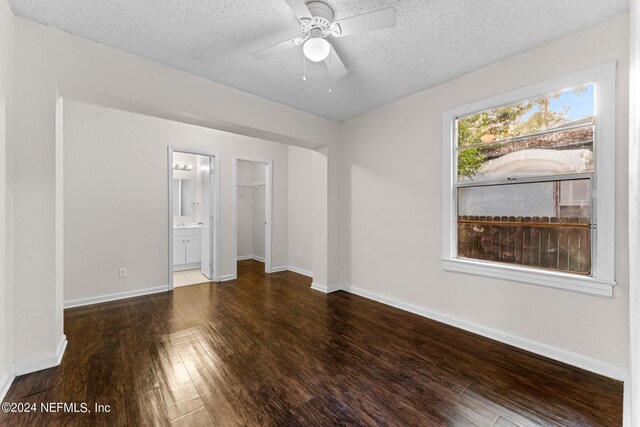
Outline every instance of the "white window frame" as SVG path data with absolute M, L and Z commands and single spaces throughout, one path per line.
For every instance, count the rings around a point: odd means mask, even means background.
M 612 298 L 615 284 L 614 275 L 615 189 L 615 110 L 616 62 L 612 61 L 572 73 L 448 110 L 443 113 L 443 167 L 442 218 L 443 223 L 442 260 L 444 270 L 535 284 Z M 573 88 L 594 83 L 595 115 L 594 148 L 595 168 L 592 188 L 594 192 L 593 220 L 596 225 L 592 241 L 592 274 L 587 276 L 484 261 L 458 258 L 457 253 L 457 163 L 456 151 L 457 143 L 456 120 L 460 117 Z

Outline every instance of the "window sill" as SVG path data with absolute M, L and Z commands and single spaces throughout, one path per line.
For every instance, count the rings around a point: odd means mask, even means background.
M 597 278 L 550 271 L 536 270 L 529 269 L 516 266 L 500 265 L 479 261 L 459 259 L 443 259 L 443 266 L 444 270 L 516 281 L 540 285 L 610 298 L 613 297 L 613 288 L 615 285 L 615 281 L 610 281 Z

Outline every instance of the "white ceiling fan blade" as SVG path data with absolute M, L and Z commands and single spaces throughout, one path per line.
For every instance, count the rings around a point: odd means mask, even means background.
M 396 10 L 392 7 L 387 8 L 359 15 L 334 22 L 334 24 L 339 28 L 339 32 L 334 36 L 340 37 L 392 27 L 396 25 Z
M 305 20 L 311 20 L 312 16 L 309 10 L 306 5 L 304 0 L 284 0 L 289 6 L 300 21 Z
M 327 66 L 334 79 L 338 79 L 342 77 L 348 73 L 343 63 L 335 50 L 332 45 L 329 56 L 323 61 Z
M 296 46 L 298 46 L 304 42 L 304 39 L 301 37 L 296 37 L 296 38 L 285 41 L 267 48 L 263 49 L 252 54 L 253 58 L 257 60 L 265 59 L 270 56 L 278 54 Z

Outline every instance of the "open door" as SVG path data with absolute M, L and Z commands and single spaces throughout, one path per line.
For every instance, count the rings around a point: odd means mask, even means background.
M 202 215 L 201 246 L 201 273 L 208 279 L 213 281 L 213 265 L 214 261 L 213 252 L 213 233 L 214 227 L 213 198 L 214 160 L 212 157 L 207 157 L 203 162 L 200 169 L 202 187 L 201 191 Z

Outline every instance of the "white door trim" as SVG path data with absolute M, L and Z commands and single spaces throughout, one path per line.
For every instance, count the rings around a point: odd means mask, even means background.
M 623 426 L 628 427 L 640 427 L 640 328 L 637 324 L 640 320 L 640 262 L 637 257 L 640 252 L 640 202 L 640 186 L 638 182 L 640 162 L 640 101 L 638 97 L 640 93 L 640 0 L 632 0 L 630 8 L 631 23 L 630 36 L 630 74 L 629 133 L 629 238 L 629 330 L 630 341 L 628 357 L 629 363 L 627 376 L 624 386 Z
M 173 156 L 174 152 L 205 156 L 213 158 L 214 170 L 214 182 L 212 187 L 213 197 L 213 207 L 212 212 L 214 216 L 213 225 L 213 279 L 216 283 L 220 281 L 220 273 L 219 264 L 220 260 L 219 247 L 219 237 L 220 211 L 219 207 L 220 179 L 220 157 L 219 153 L 206 152 L 172 146 L 167 146 L 167 176 L 168 198 L 167 210 L 168 218 L 168 291 L 173 290 L 173 204 L 173 187 L 172 183 L 173 177 Z
M 237 204 L 237 183 L 238 161 L 245 161 L 263 164 L 266 166 L 265 188 L 265 220 L 266 224 L 265 229 L 265 273 L 272 273 L 272 210 L 273 194 L 272 190 L 273 172 L 273 161 L 271 160 L 245 156 L 234 156 L 233 165 L 232 212 L 233 234 L 233 253 L 232 259 L 236 260 L 238 243 L 237 235 L 238 231 L 237 214 L 238 207 Z M 237 280 L 237 261 L 234 260 L 233 274 L 233 278 Z

